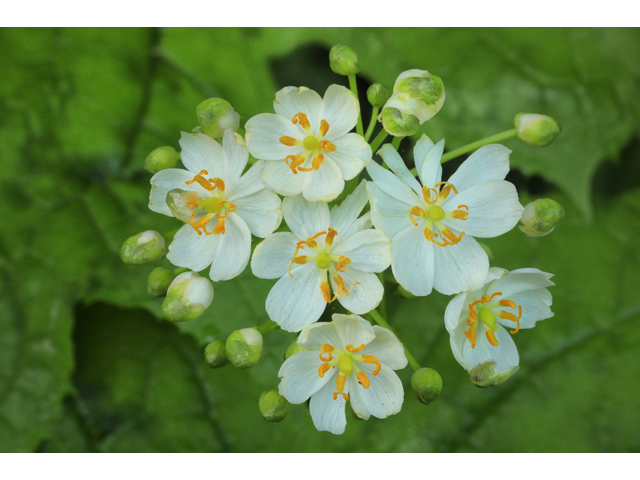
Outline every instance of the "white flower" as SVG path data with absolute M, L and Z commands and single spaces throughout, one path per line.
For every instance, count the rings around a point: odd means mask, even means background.
M 359 314 L 364 314 L 377 307 L 383 296 L 383 286 L 374 272 L 382 272 L 389 266 L 391 258 L 389 241 L 382 232 L 372 229 L 369 213 L 358 218 L 367 201 L 365 180 L 351 193 L 339 207 L 334 207 L 330 212 L 326 203 L 310 203 L 301 196 L 285 198 L 282 206 L 285 220 L 291 231 L 275 233 L 256 246 L 251 263 L 253 274 L 260 278 L 272 279 L 281 277 L 270 292 L 266 301 L 266 310 L 270 318 L 287 331 L 299 331 L 318 320 L 327 304 L 336 299 L 349 311 Z
M 488 145 L 473 153 L 445 183 L 441 181 L 442 170 L 440 161 L 444 146 L 444 140 L 435 145 L 425 135 L 414 148 L 414 156 L 421 185 L 410 172 L 399 155 L 391 145 L 385 145 L 379 153 L 395 175 L 372 161 L 366 168 L 373 181 L 367 187 L 371 204 L 371 218 L 375 227 L 383 231 L 392 241 L 392 267 L 394 276 L 403 287 L 414 295 L 427 295 L 434 289 L 448 295 L 481 287 L 486 277 L 489 266 L 487 254 L 473 237 L 495 237 L 512 229 L 520 219 L 523 209 L 519 202 L 515 186 L 504 180 L 509 168 L 509 149 L 501 145 Z
M 519 355 L 511 335 L 522 329 L 534 328 L 536 321 L 554 316 L 549 307 L 552 303 L 552 295 L 546 288 L 555 284 L 549 280 L 553 275 L 531 268 L 520 269 L 509 272 L 499 268 L 491 268 L 484 285 L 478 290 L 460 293 L 449 302 L 445 314 L 445 324 L 449 333 L 453 353 L 459 364 L 469 372 L 485 362 L 495 362 L 495 374 L 515 371 L 519 364 Z M 510 333 L 505 327 L 512 329 Z
M 323 99 L 315 92 L 305 87 L 287 87 L 277 92 L 274 104 L 275 114 L 260 114 L 250 119 L 246 125 L 246 136 L 248 151 L 256 158 L 268 161 L 263 174 L 264 181 L 278 193 L 287 196 L 302 194 L 310 202 L 327 202 L 336 198 L 343 190 L 345 180 L 353 179 L 371 159 L 371 148 L 362 136 L 348 132 L 356 125 L 359 113 L 359 104 L 354 94 L 344 87 L 332 84 L 327 90 Z
M 187 223 L 178 231 L 169 247 L 167 257 L 174 265 L 200 271 L 211 265 L 210 276 L 213 281 L 228 280 L 240 274 L 248 263 L 251 253 L 251 234 L 263 238 L 272 233 L 281 223 L 280 198 L 262 183 L 263 162 L 257 162 L 242 176 L 248 160 L 248 152 L 245 146 L 237 142 L 236 135 L 230 129 L 224 132 L 223 146 L 207 135 L 183 133 L 180 142 L 182 149 L 181 159 L 187 169 L 166 169 L 155 174 L 151 180 L 152 187 L 149 203 L 150 210 L 170 216 L 174 216 Z
M 345 404 L 349 399 L 354 412 L 363 419 L 367 419 L 372 415 L 381 419 L 400 412 L 403 403 L 404 393 L 402 383 L 394 371 L 405 367 L 407 362 L 402 345 L 389 329 L 378 326 L 373 327 L 359 316 L 334 314 L 330 323 L 317 323 L 306 328 L 300 335 L 297 343 L 308 350 L 294 354 L 285 361 L 278 374 L 282 378 L 279 388 L 280 394 L 293 404 L 303 403 L 310 397 L 310 413 L 315 426 L 320 431 L 328 431 L 334 434 L 342 434 L 346 427 Z

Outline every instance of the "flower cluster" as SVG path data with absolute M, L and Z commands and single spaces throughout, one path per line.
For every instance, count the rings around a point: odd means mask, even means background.
M 428 404 L 439 394 L 443 382 L 435 370 L 421 367 L 392 331 L 384 309 L 377 311 L 390 285 L 396 284 L 414 296 L 428 296 L 433 290 L 454 296 L 441 319 L 451 338 L 452 354 L 479 387 L 502 383 L 519 368 L 519 358 L 512 334 L 535 326 L 536 321 L 551 317 L 550 275 L 530 267 L 511 271 L 490 267 L 488 254 L 478 239 L 496 237 L 512 230 L 520 222 L 527 225 L 542 225 L 534 207 L 522 208 L 515 186 L 506 180 L 511 150 L 500 144 L 471 145 L 471 154 L 447 180 L 442 179 L 442 164 L 457 155 L 444 152 L 444 139 L 434 144 L 425 134 L 415 142 L 412 171 L 397 150 L 398 138 L 411 135 L 444 106 L 443 80 L 421 69 L 400 73 L 390 96 L 385 86 L 376 83 L 368 96 L 375 111 L 365 134 L 354 76 L 359 69 L 355 52 L 345 45 L 332 48 L 332 70 L 348 76 L 353 89 L 331 84 L 322 97 L 306 87 L 286 87 L 275 94 L 274 113 L 260 113 L 246 122 L 243 136 L 237 112 L 223 99 L 209 99 L 198 106 L 199 127 L 180 138 L 182 168 L 176 168 L 178 152 L 163 146 L 147 159 L 147 169 L 153 172 L 149 209 L 177 219 L 182 225 L 174 235 L 147 231 L 127 239 L 120 255 L 127 264 L 147 264 L 165 256 L 178 269 L 156 268 L 149 279 L 149 293 L 165 297 L 162 308 L 164 317 L 175 322 L 198 318 L 213 301 L 213 284 L 199 273 L 206 269 L 213 283 L 236 278 L 251 262 L 251 273 L 261 279 L 277 279 L 265 301 L 266 323 L 233 332 L 226 341 L 210 342 L 205 351 L 207 363 L 215 369 L 230 363 L 238 368 L 250 368 L 261 358 L 264 333 L 276 327 L 299 334 L 279 372 L 280 385 L 260 396 L 259 407 L 268 422 L 284 419 L 290 405 L 310 401 L 311 418 L 317 429 L 342 434 L 346 425 L 345 404 L 349 402 L 355 416 L 385 418 L 400 412 L 404 399 L 403 383 L 394 371 L 411 365 L 415 372 L 411 383 L 420 401 Z M 540 236 L 551 231 L 561 216 L 547 210 Z M 320 321 L 328 303 L 346 311 L 332 315 L 332 321 Z M 512 132 L 534 145 L 537 130 L 523 133 L 522 125 Z M 416 330 L 434 319 L 414 318 Z M 368 142 L 378 121 L 383 127 L 374 140 Z M 263 240 L 252 251 L 252 235 Z M 393 143 L 383 143 L 388 134 L 397 138 Z

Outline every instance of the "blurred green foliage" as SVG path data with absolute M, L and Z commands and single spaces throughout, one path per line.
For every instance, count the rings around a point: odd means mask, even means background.
M 639 30 L 455 29 L 1 29 L 0 53 L 3 63 L 0 100 L 0 451 L 640 451 L 640 361 L 640 299 L 638 292 L 640 209 L 638 125 L 640 117 L 640 35 Z M 510 128 L 515 114 L 524 111 L 549 114 L 564 127 L 560 136 L 550 147 L 536 148 L 511 139 L 513 171 L 508 178 L 518 185 L 523 205 L 542 194 L 563 204 L 567 218 L 547 237 L 527 238 L 517 229 L 488 243 L 494 254 L 493 265 L 508 268 L 535 267 L 555 274 L 554 317 L 514 336 L 521 355 L 521 369 L 505 385 L 478 390 L 452 356 L 442 317 L 448 298 L 437 294 L 411 301 L 392 293 L 387 302 L 390 320 L 420 363 L 440 371 L 445 385 L 440 398 L 426 407 L 410 394 L 410 369 L 399 372 L 407 390 L 403 412 L 383 421 L 350 419 L 344 436 L 315 432 L 306 404 L 291 407 L 288 418 L 276 425 L 264 422 L 257 407 L 260 392 L 278 386 L 277 374 L 284 352 L 296 335 L 276 330 L 265 335 L 265 352 L 252 370 L 208 369 L 202 355 L 204 344 L 265 320 L 264 300 L 273 283 L 253 278 L 248 270 L 235 280 L 215 285 L 214 303 L 202 318 L 178 326 L 159 320 L 159 300 L 146 295 L 146 277 L 155 266 L 123 266 L 117 253 L 125 238 L 146 229 L 165 231 L 176 227 L 175 220 L 148 211 L 149 174 L 142 169 L 148 152 L 164 144 L 178 147 L 179 134 L 196 126 L 195 106 L 210 95 L 229 100 L 245 122 L 259 112 L 271 112 L 275 90 L 287 85 L 303 85 L 323 91 L 330 83 L 347 83 L 329 70 L 327 52 L 333 43 L 351 44 L 359 54 L 361 88 L 374 81 L 392 86 L 396 75 L 410 68 L 427 69 L 445 80 L 447 99 L 441 112 L 421 128 L 435 140 L 446 137 L 449 149 Z M 411 156 L 408 140 L 400 150 Z M 339 308 L 332 304 L 323 319 Z

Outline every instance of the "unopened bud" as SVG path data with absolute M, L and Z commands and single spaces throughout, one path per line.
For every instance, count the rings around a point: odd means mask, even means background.
M 211 303 L 214 295 L 213 287 L 210 281 L 194 272 L 189 271 L 180 274 L 173 281 L 169 287 L 166 297 L 162 305 L 162 311 L 164 318 L 173 322 L 180 322 L 194 319 L 202 315 Z
M 225 348 L 226 342 L 221 340 L 220 340 L 209 343 L 206 347 L 204 352 L 206 361 L 210 368 L 219 368 L 224 366 L 228 364 L 229 360 L 225 352 Z
M 189 190 L 184 190 L 179 188 L 175 188 L 167 192 L 166 198 L 166 202 L 174 217 L 186 223 L 189 221 L 193 213 L 200 214 L 207 213 L 204 209 L 198 206 L 197 203 L 200 199 L 199 195 L 195 191 Z
M 149 274 L 147 288 L 148 286 L 148 293 L 152 296 L 158 297 L 165 296 L 170 285 L 176 276 L 170 269 L 163 267 L 157 267 Z
M 424 404 L 428 404 L 435 400 L 439 395 L 442 389 L 442 378 L 438 372 L 430 368 L 421 368 L 412 374 L 411 381 L 411 386 L 419 401 Z
M 235 132 L 239 127 L 240 117 L 238 113 L 233 108 L 229 102 L 219 98 L 209 98 L 198 105 L 196 109 L 196 113 L 202 132 L 210 137 L 218 139 L 222 138 L 226 129 L 230 129 Z
M 515 126 L 518 132 L 517 137 L 527 143 L 536 146 L 546 146 L 553 142 L 553 141 L 560 132 L 561 128 L 554 119 L 546 115 L 525 113 L 521 113 L 515 116 Z
M 330 61 L 330 67 L 332 71 L 340 75 L 348 76 L 357 74 L 360 70 L 357 54 L 354 49 L 346 45 L 342 45 L 338 44 L 333 46 L 330 51 L 329 57 Z
M 279 394 L 278 390 L 273 389 L 264 392 L 260 395 L 259 402 L 259 409 L 264 419 L 270 422 L 280 422 L 287 416 L 289 408 L 289 402 L 284 397 Z
M 258 361 L 261 355 L 263 346 L 263 341 L 261 333 L 256 328 L 247 328 L 235 331 L 227 338 L 226 345 L 226 354 L 233 366 L 237 368 L 244 369 L 253 367 Z
M 492 360 L 488 361 L 482 362 L 469 371 L 469 375 L 472 382 L 477 386 L 482 388 L 496 386 L 506 381 L 514 373 L 519 369 L 519 365 L 500 372 L 495 372 L 496 362 Z
M 420 124 L 418 119 L 415 115 L 404 113 L 398 109 L 386 106 L 379 117 L 385 131 L 394 136 L 409 136 L 415 134 Z
M 392 99 L 399 94 L 403 93 L 408 95 L 416 101 L 413 111 L 406 111 L 393 103 L 390 103 L 386 106 L 398 108 L 405 113 L 410 113 L 416 116 L 421 124 L 433 117 L 441 108 L 445 99 L 445 91 L 443 82 L 441 78 L 426 71 L 416 69 L 412 69 L 404 72 L 399 75 L 394 85 L 393 94 Z
M 564 218 L 565 213 L 563 207 L 557 202 L 551 199 L 538 199 L 526 205 L 519 225 L 520 230 L 528 236 L 543 236 L 552 232 L 557 224 Z
M 162 258 L 165 254 L 165 247 L 166 245 L 164 237 L 156 231 L 148 230 L 128 238 L 123 244 L 120 253 L 120 257 L 124 263 L 134 265 L 142 265 L 152 263 Z
M 291 356 L 298 353 L 309 350 L 297 344 L 297 341 L 294 341 L 287 349 L 284 355 L 284 359 L 286 360 L 287 359 Z
M 390 92 L 388 88 L 384 85 L 379 83 L 373 83 L 367 90 L 367 98 L 370 104 L 374 107 L 380 108 L 383 107 L 390 97 Z
M 163 146 L 155 149 L 149 154 L 145 160 L 144 168 L 149 172 L 154 174 L 162 170 L 175 167 L 180 157 L 180 156 L 172 146 Z

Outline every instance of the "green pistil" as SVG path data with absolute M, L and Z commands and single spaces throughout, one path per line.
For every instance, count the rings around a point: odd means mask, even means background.
M 217 197 L 212 197 L 207 199 L 202 199 L 198 201 L 198 205 L 203 208 L 209 213 L 217 213 L 221 210 L 220 205 L 221 199 Z
M 445 218 L 445 213 L 443 209 L 439 206 L 435 205 L 429 209 L 428 213 L 428 217 L 431 221 L 436 222 L 441 220 Z
M 490 330 L 497 331 L 497 319 L 493 311 L 489 308 L 481 308 L 478 313 L 478 316 L 481 321 L 486 327 L 492 329 Z
M 303 140 L 302 144 L 303 148 L 307 151 L 315 151 L 318 147 L 318 140 L 315 136 L 311 135 L 309 135 Z
M 316 263 L 317 267 L 324 270 L 328 269 L 331 265 L 332 261 L 329 255 L 325 253 L 321 253 L 316 259 Z

